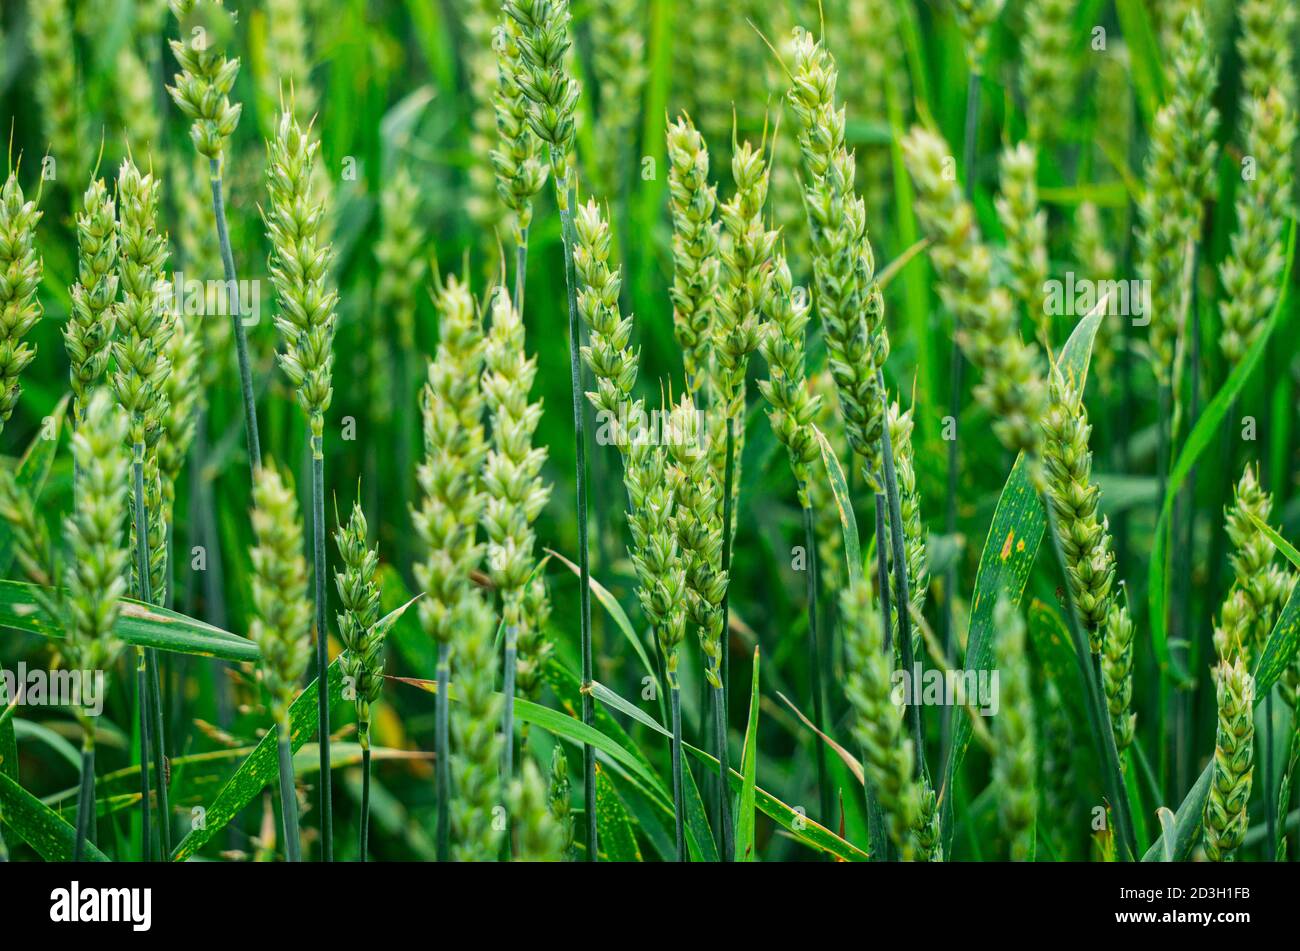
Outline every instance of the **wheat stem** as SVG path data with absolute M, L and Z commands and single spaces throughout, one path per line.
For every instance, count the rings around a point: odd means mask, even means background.
M 371 751 L 368 745 L 362 749 L 362 785 L 359 842 L 359 861 L 363 863 L 367 862 L 370 816 L 371 755 Z
M 803 505 L 802 509 L 807 563 L 805 567 L 807 608 L 809 631 L 808 635 L 809 685 L 812 696 L 814 724 L 819 732 L 825 732 L 824 694 L 822 680 L 822 658 L 818 634 L 818 589 L 816 543 L 813 511 L 810 505 Z M 820 816 L 823 823 L 830 823 L 832 815 L 831 790 L 827 775 L 826 754 L 825 744 L 816 737 L 815 742 L 817 765 Z
M 81 763 L 81 778 L 78 801 L 73 859 L 77 863 L 82 860 L 84 844 L 94 838 L 92 830 L 95 815 L 94 778 L 95 743 L 92 727 L 84 727 Z
M 279 771 L 279 790 L 285 846 L 286 861 L 296 863 L 301 861 L 300 850 L 300 839 L 294 774 L 293 757 L 287 721 L 277 724 L 278 738 L 277 744 Z
M 317 675 L 323 685 L 327 681 L 329 668 L 326 580 L 323 456 L 323 437 L 313 435 L 310 440 L 312 452 L 312 476 L 314 595 Z M 332 792 L 331 774 L 329 690 L 321 689 L 318 693 L 320 785 L 319 790 L 321 813 L 322 857 L 325 862 L 333 862 Z
M 227 225 L 223 192 L 222 166 L 219 159 L 213 158 L 210 162 L 210 179 L 213 207 L 236 345 L 236 352 L 251 474 L 261 467 L 261 453 L 254 390 L 252 380 L 246 332 L 243 324 L 239 299 L 237 275 Z
M 735 474 L 735 417 L 729 414 L 726 421 L 726 450 L 724 478 L 721 573 L 729 579 L 721 603 L 722 622 L 720 650 L 721 685 L 717 699 L 721 707 L 720 716 L 715 716 L 715 737 L 719 762 L 719 816 L 722 862 L 729 862 L 734 856 L 734 830 L 730 823 L 729 790 L 729 755 L 726 719 L 730 678 L 729 615 L 730 574 L 732 549 L 733 485 Z
M 136 648 L 136 698 L 140 737 L 141 840 L 140 862 L 151 861 L 152 833 L 150 770 L 150 736 L 152 728 L 149 713 L 149 694 L 147 682 L 145 657 L 143 649 Z

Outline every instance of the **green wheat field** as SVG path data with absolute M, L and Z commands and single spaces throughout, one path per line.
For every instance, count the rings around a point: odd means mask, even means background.
M 13 0 L 0 11 L 0 115 L 7 127 L 0 235 L 0 856 L 10 861 L 1290 861 L 1298 850 L 1300 438 L 1295 294 L 1296 18 L 1292 0 Z

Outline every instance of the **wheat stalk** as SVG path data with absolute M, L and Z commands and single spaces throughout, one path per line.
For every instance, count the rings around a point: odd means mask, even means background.
M 344 569 L 335 573 L 335 582 L 342 610 L 337 616 L 340 639 L 345 651 L 340 661 L 340 668 L 345 686 L 351 690 L 357 719 L 357 738 L 363 754 L 363 787 L 359 855 L 362 862 L 367 861 L 369 817 L 371 706 L 379 700 L 383 684 L 383 655 L 386 631 L 379 624 L 380 593 L 375 577 L 378 561 L 378 550 L 368 545 L 366 519 L 359 503 L 354 503 L 346 525 L 337 525 L 334 538 Z
M 170 47 L 181 69 L 167 90 L 184 115 L 191 119 L 191 139 L 199 155 L 207 159 L 214 220 L 230 305 L 230 313 L 235 343 L 250 469 L 254 474 L 261 464 L 260 441 L 246 332 L 242 320 L 236 270 L 227 226 L 223 189 L 223 158 L 230 137 L 238 126 L 243 104 L 229 102 L 229 95 L 239 70 L 240 60 L 229 59 L 212 46 L 204 16 L 221 7 L 221 0 L 168 0 L 182 32 L 190 41 L 171 40 Z

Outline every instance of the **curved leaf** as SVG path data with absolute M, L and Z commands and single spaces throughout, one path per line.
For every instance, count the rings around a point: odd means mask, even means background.
M 51 862 L 68 862 L 72 860 L 76 836 L 75 829 L 52 809 L 44 804 L 7 775 L 0 772 L 0 812 L 4 817 L 4 825 L 25 841 L 44 859 Z M 108 857 L 90 842 L 83 845 L 85 860 L 107 863 Z

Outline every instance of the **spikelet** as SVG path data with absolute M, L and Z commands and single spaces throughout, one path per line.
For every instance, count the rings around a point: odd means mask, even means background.
M 120 610 L 120 600 L 126 593 L 126 569 L 129 559 L 122 514 L 127 508 L 129 465 L 126 448 L 127 417 L 103 389 L 97 388 L 88 395 L 82 418 L 73 436 L 72 449 L 78 473 L 77 503 L 73 513 L 64 519 L 63 534 L 69 556 L 62 576 L 66 590 L 68 643 L 73 669 L 111 671 L 124 644 L 113 632 Z
M 854 194 L 855 164 L 845 145 L 845 113 L 835 102 L 836 67 L 828 52 L 806 32 L 796 31 L 794 42 L 794 79 L 787 98 L 800 123 L 799 139 L 805 169 L 805 204 L 813 245 L 814 302 L 824 328 L 830 368 L 846 420 L 847 435 L 868 486 L 877 491 L 883 486 L 881 446 L 884 422 L 883 398 L 876 376 L 889 354 L 889 340 L 884 324 L 884 299 L 875 280 L 873 252 L 867 237 L 864 202 Z
M 570 860 L 574 841 L 574 824 L 571 809 L 571 797 L 567 760 L 562 743 L 557 742 L 553 749 L 548 788 L 548 808 L 560 831 L 560 853 L 562 860 Z
M 165 385 L 170 368 L 166 352 L 175 321 L 160 301 L 161 282 L 167 255 L 167 237 L 156 230 L 160 183 L 150 174 L 142 174 L 129 159 L 121 165 L 117 192 L 119 271 L 122 299 L 116 307 L 117 336 L 112 346 L 117 365 L 113 380 L 117 398 L 130 415 L 129 439 L 134 448 L 133 462 L 144 463 L 147 449 L 155 447 L 162 433 L 161 420 L 168 410 Z
M 34 202 L 26 201 L 15 171 L 11 171 L 0 193 L 0 433 L 13 413 L 20 394 L 19 376 L 35 356 L 35 349 L 21 339 L 40 321 L 43 311 L 36 294 L 43 275 L 43 262 L 35 252 L 35 229 L 42 215 Z
M 537 370 L 536 358 L 526 355 L 524 326 L 505 289 L 499 287 L 492 296 L 491 325 L 484 350 L 483 397 L 492 419 L 492 450 L 488 454 L 482 478 L 486 501 L 481 522 L 486 536 L 488 572 L 501 599 L 507 644 L 534 643 L 535 618 L 529 615 L 527 593 L 536 562 L 533 524 L 550 497 L 551 487 L 540 475 L 547 458 L 547 448 L 533 445 L 536 429 L 542 413 L 542 403 L 529 401 Z M 535 665 L 536 658 L 519 658 L 520 665 Z
M 520 75 L 520 87 L 530 103 L 529 124 L 540 140 L 548 147 L 551 172 L 561 210 L 567 210 L 567 169 L 576 131 L 574 115 L 580 87 L 569 71 L 565 60 L 570 44 L 568 33 L 570 18 L 568 0 L 504 0 L 503 11 L 519 25 L 520 54 L 523 66 Z
M 1074 19 L 1077 0 L 1029 0 L 1024 9 L 1024 34 L 1022 42 L 1022 62 L 1020 70 L 1020 87 L 1025 100 L 1025 110 L 1029 139 L 1035 143 L 1044 143 L 1054 138 L 1062 118 L 1068 115 L 1073 95 L 1073 46 L 1080 42 L 1081 34 L 1075 30 Z
M 988 50 L 990 29 L 1001 13 L 1006 0 L 952 0 L 953 13 L 965 41 L 967 57 L 972 72 L 982 72 L 984 61 Z
M 783 252 L 775 256 L 766 310 L 767 320 L 763 325 L 760 346 L 769 369 L 768 379 L 758 382 L 760 391 L 769 404 L 768 415 L 773 431 L 785 447 L 796 483 L 800 505 L 806 509 L 809 505 L 808 487 L 811 466 L 820 459 L 820 448 L 810 427 L 819 410 L 820 398 L 809 389 L 805 369 L 805 330 L 809 317 L 808 299 L 802 288 L 793 289 L 790 270 Z
M 1230 591 L 1222 607 L 1219 623 L 1215 627 L 1212 639 L 1219 660 L 1231 662 L 1239 658 L 1248 663 L 1251 661 L 1253 618 L 1246 593 L 1235 585 Z
M 1034 848 L 1036 802 L 1035 782 L 1036 766 L 1033 701 L 1030 685 L 1024 621 L 1004 596 L 1000 596 L 995 611 L 995 628 L 998 632 L 996 653 L 1000 674 L 999 711 L 993 725 L 995 744 L 992 772 L 998 795 L 998 810 L 1002 828 L 1010 846 L 1010 856 L 1013 861 L 1027 861 L 1032 859 Z
M 76 215 L 78 242 L 78 280 L 71 290 L 72 304 L 67 324 L 63 327 L 63 337 L 70 361 L 70 381 L 73 393 L 74 418 L 78 423 L 83 419 L 90 392 L 103 375 L 108 363 L 113 325 L 113 308 L 118 292 L 116 206 L 102 179 L 95 179 L 85 192 L 82 211 Z
M 1218 714 L 1212 781 L 1204 812 L 1204 845 L 1207 858 L 1215 862 L 1232 860 L 1233 853 L 1244 840 L 1249 822 L 1248 809 L 1254 770 L 1253 758 L 1255 682 L 1241 657 L 1232 662 L 1222 660 L 1216 669 L 1216 690 Z
M 55 161 L 55 174 L 58 179 L 71 183 L 81 183 L 87 176 L 85 120 L 80 110 L 83 99 L 77 90 L 75 48 L 72 17 L 66 0 L 43 0 L 27 5 L 30 17 L 30 42 L 37 66 L 34 88 L 36 104 L 43 119 L 43 132 L 49 144 L 50 155 Z
M 479 476 L 487 451 L 482 421 L 483 398 L 478 385 L 483 359 L 483 331 L 469 288 L 452 276 L 438 290 L 436 303 L 440 319 L 441 339 L 422 394 L 425 458 L 417 473 L 423 498 L 418 510 L 413 513 L 415 529 L 424 548 L 425 559 L 415 565 L 414 572 L 419 588 L 427 594 L 417 605 L 424 631 L 439 644 L 451 644 L 462 614 L 461 603 L 476 596 L 469 579 L 482 557 L 483 547 L 477 541 L 476 530 L 484 502 Z
M 450 770 L 456 794 L 450 809 L 454 843 L 452 853 L 456 861 L 496 861 L 501 835 L 496 826 L 495 808 L 501 805 L 500 766 L 502 740 L 499 733 L 502 700 L 495 687 L 498 662 L 494 636 L 496 627 L 492 613 L 477 592 L 472 591 L 458 605 L 453 615 L 455 630 L 453 641 L 458 702 L 451 707 L 450 728 L 453 747 Z
M 354 503 L 347 522 L 338 526 L 333 537 L 344 568 L 334 574 L 341 609 L 337 615 L 339 635 L 344 651 L 339 663 L 344 682 L 352 688 L 357 720 L 357 740 L 362 749 L 368 749 L 370 744 L 371 705 L 379 700 L 383 684 L 385 630 L 379 625 L 380 591 L 375 576 L 378 565 L 378 550 L 367 543 L 367 521 L 359 503 Z
M 1037 329 L 1037 337 L 1044 347 L 1050 348 L 1052 326 L 1045 302 L 1044 289 L 1048 274 L 1047 239 L 1047 215 L 1039 207 L 1037 187 L 1037 151 L 1025 142 L 1016 146 L 1005 149 L 1000 159 L 1001 179 L 1001 193 L 996 200 L 996 208 L 1006 239 L 1006 255 L 1013 291 Z
M 251 551 L 253 569 L 252 588 L 253 617 L 250 623 L 250 637 L 259 648 L 261 677 L 271 699 L 272 712 L 278 727 L 286 729 L 288 725 L 288 709 L 310 659 L 312 606 L 307 596 L 307 571 L 303 553 L 303 532 L 292 488 L 274 466 L 262 466 L 254 479 L 252 521 L 257 542 Z
M 697 399 L 708 370 L 712 348 L 712 330 L 720 272 L 720 261 L 718 255 L 720 223 L 714 220 L 717 201 L 715 187 L 709 183 L 709 154 L 703 138 L 685 114 L 670 125 L 667 134 L 670 200 L 673 226 L 672 249 L 674 269 L 671 291 L 674 333 L 683 356 L 687 391 Z
M 303 130 L 292 113 L 286 111 L 280 118 L 276 136 L 269 144 L 266 177 L 270 205 L 262 214 L 271 246 L 270 272 L 280 308 L 274 322 L 287 346 L 277 360 L 297 392 L 297 400 L 310 419 L 313 455 L 319 458 L 322 451 L 324 416 L 332 400 L 333 339 L 337 323 L 337 294 L 328 281 L 334 251 L 321 232 L 326 207 L 314 189 L 314 171 L 320 143 Z
M 1108 246 L 1100 213 L 1096 205 L 1090 202 L 1083 202 L 1076 209 L 1073 239 L 1074 255 L 1083 277 L 1097 283 L 1115 279 L 1117 266 L 1114 254 Z M 1121 344 L 1119 317 L 1105 314 L 1099 323 L 1094 340 L 1091 360 L 1094 375 L 1100 386 L 1102 393 L 1108 396 L 1114 391 L 1115 364 L 1117 348 Z
M 559 862 L 564 858 L 565 833 L 549 809 L 547 784 L 533 759 L 529 757 L 524 760 L 520 777 L 511 783 L 508 797 L 510 811 L 515 820 L 517 835 L 517 860 L 527 862 Z
M 1134 740 L 1136 715 L 1132 710 L 1133 672 L 1133 645 L 1134 627 L 1125 598 L 1112 598 L 1106 621 L 1101 660 L 1102 682 L 1117 748 L 1120 753 L 1130 746 Z
M 243 104 L 231 104 L 228 98 L 241 64 L 238 59 L 228 59 L 213 42 L 218 16 L 222 15 L 221 0 L 170 0 L 171 8 L 180 26 L 183 39 L 170 41 L 170 46 L 181 70 L 174 77 L 174 85 L 166 88 L 184 115 L 192 120 L 191 137 L 198 152 L 212 161 L 220 164 L 226 143 L 238 125 Z M 230 24 L 227 20 L 222 26 L 228 31 Z
M 1106 520 L 1098 518 L 1099 487 L 1091 479 L 1092 455 L 1088 445 L 1091 430 L 1081 395 L 1071 381 L 1067 380 L 1058 368 L 1052 367 L 1049 404 L 1043 423 L 1043 455 L 1048 498 L 1053 508 L 1072 596 L 1079 616 L 1087 632 L 1092 653 L 1101 652 L 1103 627 L 1109 612 L 1115 569 L 1115 560 Z
M 888 831 L 904 861 L 913 859 L 915 851 L 913 834 L 922 814 L 922 794 L 914 775 L 914 748 L 903 723 L 904 707 L 896 701 L 891 681 L 892 662 L 884 647 L 884 635 L 879 612 L 866 582 L 858 581 L 845 590 L 841 597 L 842 631 L 844 641 L 846 672 L 845 694 L 854 712 L 852 735 L 862 748 L 863 763 L 867 782 L 885 814 Z
M 26 577 L 35 585 L 32 591 L 41 618 L 56 629 L 63 623 L 63 590 L 57 586 L 61 574 L 57 552 L 53 545 L 46 520 L 28 486 L 18 481 L 13 468 L 0 468 L 0 516 L 8 525 L 12 537 L 14 558 Z
M 1041 438 L 1039 427 L 1047 402 L 1046 387 L 1037 369 L 1037 348 L 1020 340 L 1010 295 L 992 282 L 992 256 L 981 238 L 971 204 L 965 200 L 957 180 L 949 171 L 953 160 L 946 142 L 940 136 L 916 126 L 902 143 L 907 163 L 917 187 L 917 213 L 923 227 L 936 240 L 930 255 L 940 278 L 939 297 L 957 320 L 957 342 L 967 357 L 984 374 L 974 393 L 992 416 L 994 432 L 1007 449 L 1036 456 Z
M 920 804 L 917 821 L 912 834 L 915 842 L 916 856 L 919 861 L 934 862 L 944 862 L 941 815 L 936 794 L 928 781 L 923 781 L 921 785 Z
M 929 586 L 929 569 L 927 551 L 927 535 L 921 515 L 913 446 L 913 409 L 903 412 L 899 404 L 895 401 L 888 409 L 888 423 L 897 476 L 904 541 L 905 558 L 912 611 L 919 614 L 923 610 Z
M 1139 204 L 1140 225 L 1138 235 L 1141 278 L 1150 282 L 1152 310 L 1149 332 L 1158 383 L 1168 385 L 1172 381 L 1175 341 L 1182 331 L 1179 320 L 1185 304 L 1181 290 L 1187 240 L 1199 234 L 1202 218 L 1202 203 L 1208 191 L 1217 151 L 1213 136 L 1219 118 L 1211 103 L 1216 71 L 1202 16 L 1193 10 L 1184 21 L 1168 80 L 1170 96 L 1155 118 L 1151 134 L 1151 148 L 1146 167 L 1146 189 Z
M 1255 523 L 1251 516 L 1267 524 L 1273 504 L 1272 496 L 1260 487 L 1257 467 L 1247 466 L 1235 488 L 1233 502 L 1226 512 L 1226 531 L 1234 549 L 1229 559 L 1235 575 L 1234 587 L 1244 593 L 1246 612 L 1244 623 L 1249 633 L 1243 643 L 1248 658 L 1258 657 L 1272 628 L 1276 613 L 1290 593 L 1293 580 L 1288 571 L 1277 564 L 1274 558 L 1276 549 L 1273 543 Z
M 535 701 L 539 698 L 551 658 L 556 647 L 546 633 L 547 625 L 551 612 L 549 593 L 544 577 L 539 574 L 525 587 L 523 613 L 531 622 L 521 631 L 517 646 L 516 669 L 516 687 L 518 692 L 527 699 Z
M 529 102 L 522 88 L 523 65 L 519 36 L 519 24 L 506 16 L 493 33 L 493 44 L 496 51 L 497 78 L 492 100 L 496 119 L 496 149 L 491 151 L 490 158 L 496 174 L 496 187 L 501 200 L 513 213 L 517 242 L 526 243 L 526 233 L 531 224 L 534 199 L 546 182 L 548 168 L 541 155 L 541 143 L 529 124 Z

